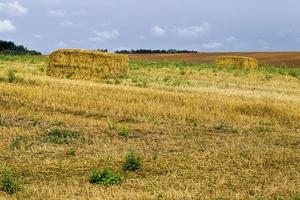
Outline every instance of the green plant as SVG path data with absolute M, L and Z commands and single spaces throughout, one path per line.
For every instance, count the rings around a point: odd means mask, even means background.
M 15 71 L 11 68 L 9 68 L 7 76 L 7 79 L 9 83 L 13 83 L 16 82 L 17 78 L 15 74 Z
M 232 126 L 225 122 L 223 122 L 215 126 L 215 129 L 221 132 L 229 132 L 236 133 L 238 132 L 236 128 L 232 127 Z
M 1 190 L 9 194 L 13 194 L 19 191 L 20 191 L 21 187 L 21 183 L 11 175 L 7 168 L 6 167 L 3 169 L 3 173 L 1 177 L 0 182 Z
M 109 130 L 116 130 L 116 124 L 110 121 L 109 121 L 107 125 Z
M 129 136 L 129 133 L 130 129 L 128 125 L 126 124 L 124 125 L 122 125 L 122 126 L 118 128 L 118 133 L 120 136 L 127 137 Z
M 300 192 L 297 192 L 292 195 L 292 200 L 300 200 Z
M 46 133 L 44 137 L 45 137 L 46 141 L 57 144 L 67 144 L 72 140 L 77 139 L 79 136 L 78 132 L 76 131 L 64 129 L 60 129 L 54 128 L 56 129 L 52 129 L 50 132 Z
M 73 148 L 72 148 L 68 150 L 67 153 L 68 156 L 75 156 L 76 154 L 76 150 Z
M 113 171 L 112 169 L 107 168 L 102 170 L 97 171 L 93 171 L 91 175 L 90 174 L 89 182 L 92 184 L 112 185 L 120 184 L 122 182 L 122 178 L 120 174 Z
M 125 157 L 125 161 L 123 165 L 123 170 L 126 171 L 136 171 L 140 169 L 141 167 L 141 159 L 139 155 L 135 152 L 133 151 L 129 151 Z
M 13 150 L 20 150 L 22 145 L 23 138 L 14 138 L 10 144 L 9 147 Z
M 0 126 L 7 127 L 9 126 L 9 123 L 5 120 L 0 118 Z

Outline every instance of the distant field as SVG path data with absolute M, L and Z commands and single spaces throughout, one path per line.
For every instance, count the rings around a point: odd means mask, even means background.
M 219 56 L 228 55 L 247 56 L 255 58 L 259 61 L 261 66 L 267 65 L 285 67 L 285 66 L 294 67 L 300 67 L 300 52 L 253 52 L 249 53 L 208 53 L 186 54 L 163 54 L 141 55 L 130 55 L 130 60 L 139 60 L 158 61 L 162 60 L 171 61 L 183 61 L 197 63 L 211 63 Z
M 52 78 L 46 75 L 48 57 L 17 56 L 0 56 L 0 199 L 80 199 L 137 200 L 151 199 L 176 200 L 203 199 L 212 200 L 230 199 L 242 200 L 246 199 L 261 200 L 300 200 L 300 68 L 264 67 L 257 69 L 222 68 L 210 63 L 193 63 L 178 61 L 175 55 L 170 55 L 171 61 L 155 61 L 131 60 L 129 75 L 122 79 L 105 79 L 97 81 L 82 81 Z M 90 184 L 91 172 L 109 168 L 121 176 L 122 180 L 115 185 Z M 131 172 L 123 169 L 128 153 L 133 152 L 140 157 L 141 168 Z M 18 189 L 16 193 L 11 194 L 6 189 Z M 5 168 L 10 172 L 4 179 L 6 173 Z M 17 179 L 20 183 L 11 181 Z

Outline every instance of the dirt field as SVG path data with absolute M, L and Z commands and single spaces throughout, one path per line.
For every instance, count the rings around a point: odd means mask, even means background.
M 284 67 L 286 66 L 293 67 L 300 67 L 300 52 L 252 52 L 250 53 L 208 53 L 186 54 L 170 54 L 168 55 L 164 54 L 142 55 L 130 55 L 130 60 L 144 60 L 157 61 L 161 60 L 174 61 L 183 61 L 197 63 L 213 63 L 217 56 L 229 55 L 246 56 L 255 58 L 259 61 L 261 66 L 268 65 Z

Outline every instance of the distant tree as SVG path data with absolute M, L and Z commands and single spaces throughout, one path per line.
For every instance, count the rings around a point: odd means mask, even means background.
M 143 49 L 139 49 L 135 50 L 134 49 L 130 50 L 119 50 L 114 53 L 121 54 L 173 54 L 178 53 L 176 54 L 181 53 L 197 53 L 197 51 L 181 50 L 172 49 L 166 50 L 159 50 Z
M 27 55 L 25 54 L 32 55 L 41 55 L 41 53 L 33 50 L 29 50 L 22 45 L 18 46 L 13 43 L 15 42 L 7 41 L 0 40 L 0 54 L 18 55 Z

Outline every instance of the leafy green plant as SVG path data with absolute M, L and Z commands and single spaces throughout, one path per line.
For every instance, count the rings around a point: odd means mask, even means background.
M 62 129 L 54 128 L 56 129 L 52 129 L 50 132 L 46 133 L 44 137 L 45 137 L 46 141 L 57 144 L 67 144 L 72 140 L 77 139 L 79 137 L 79 133 L 78 132 L 73 130 Z
M 135 152 L 133 151 L 129 151 L 125 157 L 125 161 L 123 165 L 123 170 L 126 171 L 136 171 L 140 169 L 141 167 L 141 159 L 139 155 Z
M 102 170 L 97 171 L 93 171 L 91 175 L 90 174 L 89 182 L 92 184 L 112 185 L 116 185 L 121 183 L 122 181 L 122 176 L 118 173 L 113 171 L 112 169 L 107 168 Z
M 21 185 L 20 181 L 19 181 L 13 177 L 12 176 L 6 167 L 3 170 L 3 172 L 0 181 L 0 186 L 1 190 L 9 194 L 14 194 L 21 190 Z

